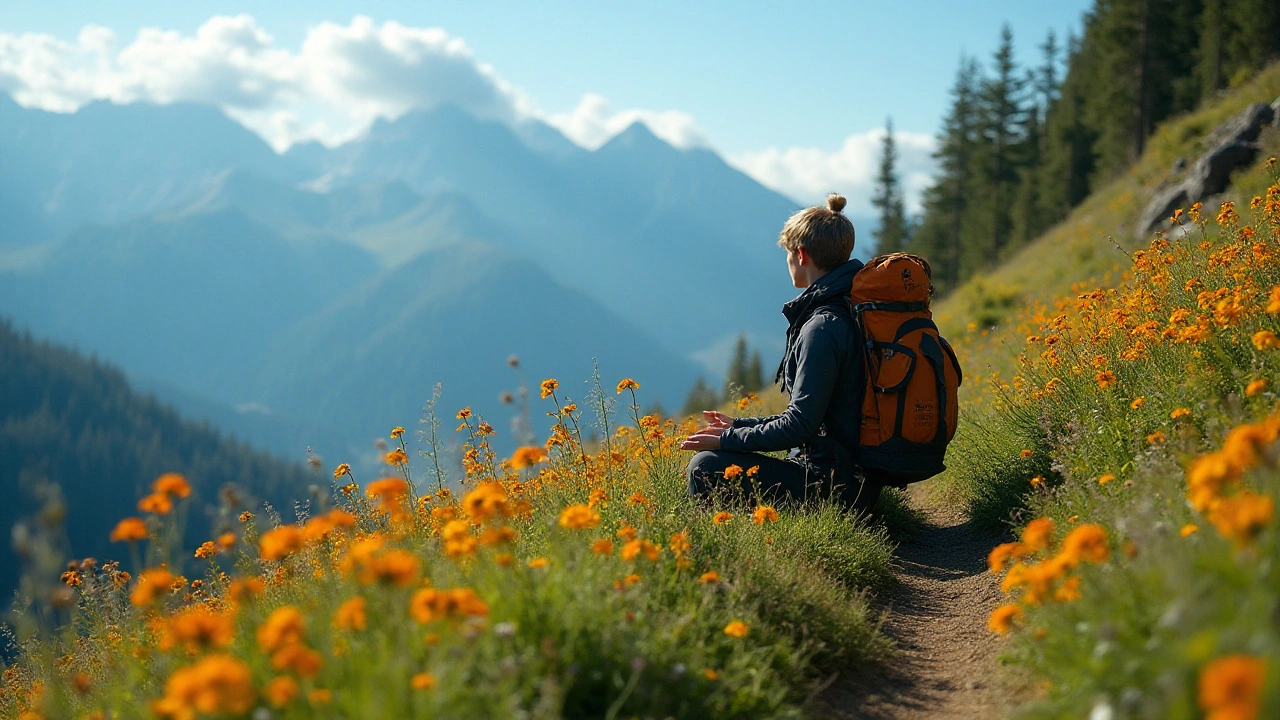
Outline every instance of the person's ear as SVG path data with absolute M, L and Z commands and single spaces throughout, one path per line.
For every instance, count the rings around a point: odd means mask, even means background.
M 798 247 L 796 251 L 797 257 L 797 265 L 803 266 L 811 262 L 811 257 L 803 247 Z

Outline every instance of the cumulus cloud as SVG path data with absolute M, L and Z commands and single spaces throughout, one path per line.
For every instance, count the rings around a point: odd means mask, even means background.
M 635 109 L 616 111 L 605 97 L 592 93 L 584 95 L 577 106 L 570 112 L 553 114 L 545 118 L 546 122 L 560 130 L 564 135 L 583 147 L 593 150 L 637 121 L 642 121 L 657 136 L 678 148 L 709 147 L 710 143 L 691 115 L 676 110 L 658 111 Z
M 67 112 L 99 98 L 118 103 L 195 101 L 217 105 L 280 148 L 302 139 L 317 139 L 332 144 L 351 138 L 378 117 L 393 119 L 413 109 L 430 109 L 446 102 L 458 105 L 479 117 L 510 122 L 533 111 L 531 102 L 485 64 L 478 61 L 464 41 L 438 29 L 409 27 L 393 21 L 379 24 L 366 17 L 356 17 L 347 25 L 326 22 L 310 28 L 298 52 L 278 47 L 272 37 L 249 15 L 211 17 L 191 36 L 147 27 L 122 48 L 112 30 L 88 25 L 72 43 L 41 33 L 0 33 L 0 87 L 25 106 Z
M 740 153 L 729 157 L 728 161 L 761 183 L 806 205 L 819 203 L 829 191 L 838 191 L 849 200 L 848 213 L 862 215 L 873 213 L 871 202 L 885 130 L 878 129 L 848 136 L 839 148 L 832 151 L 814 147 L 770 148 L 761 151 Z M 898 153 L 897 169 L 908 211 L 918 212 L 922 192 L 930 183 L 934 167 L 932 156 L 935 138 L 924 133 L 895 132 L 894 137 Z

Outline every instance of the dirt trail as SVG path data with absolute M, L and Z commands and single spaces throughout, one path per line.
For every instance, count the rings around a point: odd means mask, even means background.
M 997 638 L 985 628 L 989 611 L 1002 601 L 997 578 L 986 571 L 986 556 L 1000 538 L 976 531 L 960 512 L 913 499 L 926 513 L 926 525 L 896 549 L 894 573 L 899 583 L 877 603 L 886 614 L 883 630 L 899 647 L 884 667 L 861 673 L 856 678 L 839 680 L 820 697 L 816 710 L 820 716 L 834 718 L 998 718 L 1006 714 L 1008 694 L 996 679 Z

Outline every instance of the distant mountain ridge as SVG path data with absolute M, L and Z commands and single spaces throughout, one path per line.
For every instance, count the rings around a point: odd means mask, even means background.
M 94 104 L 68 116 L 25 109 L 0 99 L 0 211 L 13 205 L 17 222 L 0 239 L 0 312 L 44 335 L 102 355 L 158 388 L 176 388 L 196 406 L 246 406 L 297 420 L 297 432 L 328 438 L 349 434 L 352 451 L 389 426 L 413 422 L 436 380 L 453 403 L 483 406 L 498 416 L 497 392 L 511 383 L 500 363 L 512 352 L 528 359 L 527 372 L 583 380 L 596 356 L 604 372 L 636 375 L 650 398 L 675 408 L 698 374 L 719 371 L 734 337 L 744 331 L 769 355 L 781 349 L 781 304 L 793 296 L 774 238 L 795 204 L 730 167 L 711 151 L 674 149 L 637 123 L 593 152 L 576 147 L 551 127 L 529 122 L 515 128 L 474 118 L 453 105 L 376 123 L 366 136 L 336 148 L 302 144 L 279 156 L 257 137 L 211 107 Z M 393 403 L 366 393 L 384 384 L 384 374 L 394 375 L 405 396 Z M 299 457 L 300 438 L 278 451 Z M 235 430 L 256 436 L 260 421 Z

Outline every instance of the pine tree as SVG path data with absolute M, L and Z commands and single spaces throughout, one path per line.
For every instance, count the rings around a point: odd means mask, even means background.
M 704 377 L 699 376 L 687 395 L 682 410 L 682 415 L 693 415 L 705 410 L 716 408 L 721 404 L 721 400 L 716 390 L 708 384 Z
M 879 167 L 875 192 L 872 201 L 879 214 L 879 226 L 874 234 L 876 240 L 875 251 L 877 255 L 899 252 L 905 247 L 908 231 L 899 179 L 896 170 L 897 154 L 891 118 L 887 118 L 884 137 L 882 143 Z
M 1007 24 L 1002 28 L 1000 45 L 993 58 L 993 75 L 981 85 L 981 133 L 984 158 L 979 187 L 987 201 L 986 216 L 986 229 L 989 234 L 988 263 L 997 263 L 1010 241 L 1012 233 L 1012 203 L 1023 161 L 1020 153 L 1025 137 L 1025 124 L 1024 90 L 1028 81 L 1020 73 L 1015 62 L 1012 31 Z
M 725 400 L 738 399 L 748 392 L 758 392 L 764 385 L 762 365 L 758 350 L 753 355 L 749 350 L 747 338 L 744 333 L 738 337 L 726 377 L 724 396 Z
M 761 356 L 759 350 L 755 350 L 752 354 L 751 362 L 748 369 L 747 377 L 749 382 L 744 388 L 749 392 L 758 392 L 765 387 L 764 375 Z

